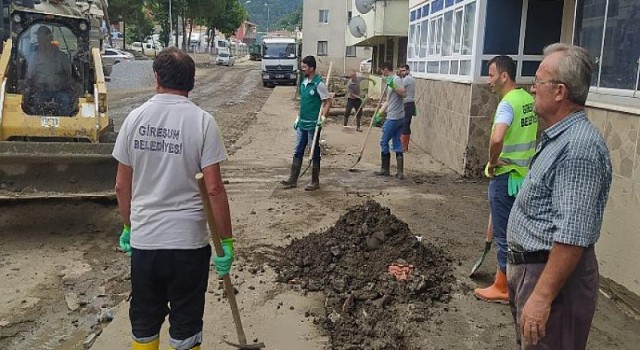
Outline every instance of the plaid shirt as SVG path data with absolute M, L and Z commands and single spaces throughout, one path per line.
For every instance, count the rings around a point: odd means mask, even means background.
M 599 238 L 603 215 L 612 179 L 609 152 L 601 135 L 587 118 L 584 111 L 579 111 L 565 118 L 542 133 L 540 142 L 531 163 L 529 172 L 515 201 L 510 215 L 507 232 L 509 251 L 528 252 L 551 249 L 554 242 L 584 247 L 592 246 Z

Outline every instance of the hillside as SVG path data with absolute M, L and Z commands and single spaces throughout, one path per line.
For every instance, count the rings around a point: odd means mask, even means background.
M 267 27 L 267 18 L 269 18 L 269 31 L 280 29 L 276 25 L 281 19 L 286 17 L 297 10 L 302 7 L 302 0 L 252 0 L 249 3 L 243 2 L 249 14 L 249 21 L 258 25 L 258 31 L 266 31 Z M 269 11 L 269 16 L 267 16 L 267 6 L 264 5 L 268 3 Z

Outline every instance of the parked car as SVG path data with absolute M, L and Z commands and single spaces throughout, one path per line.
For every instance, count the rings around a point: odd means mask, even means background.
M 218 54 L 216 61 L 216 65 L 220 65 L 233 66 L 235 63 L 235 57 L 226 52 L 222 52 Z
M 119 63 L 128 61 L 132 61 L 135 59 L 133 54 L 119 50 L 111 48 L 106 48 L 102 55 L 103 71 L 105 76 L 110 76 L 112 72 L 113 66 Z
M 371 73 L 372 65 L 372 59 L 367 59 L 360 62 L 360 72 L 364 72 Z

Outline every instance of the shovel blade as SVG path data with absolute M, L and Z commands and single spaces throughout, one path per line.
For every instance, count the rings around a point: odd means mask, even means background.
M 491 241 L 486 241 L 485 244 L 484 250 L 481 256 L 476 262 L 473 266 L 469 275 L 470 276 L 472 276 L 479 268 L 483 262 L 488 252 L 490 251 L 492 243 Z

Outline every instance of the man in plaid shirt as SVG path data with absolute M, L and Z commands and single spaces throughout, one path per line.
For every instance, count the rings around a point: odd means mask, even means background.
M 599 237 L 603 215 L 611 183 L 611 166 L 608 149 L 601 135 L 587 118 L 584 108 L 589 89 L 593 63 L 586 50 L 580 47 L 563 44 L 552 44 L 544 50 L 545 57 L 538 69 L 531 91 L 535 99 L 535 111 L 546 128 L 542 134 L 528 174 L 512 209 L 507 228 L 508 252 L 507 276 L 509 288 L 509 301 L 516 326 L 517 342 L 524 349 L 585 349 L 595 309 L 598 290 L 598 269 L 594 246 Z

